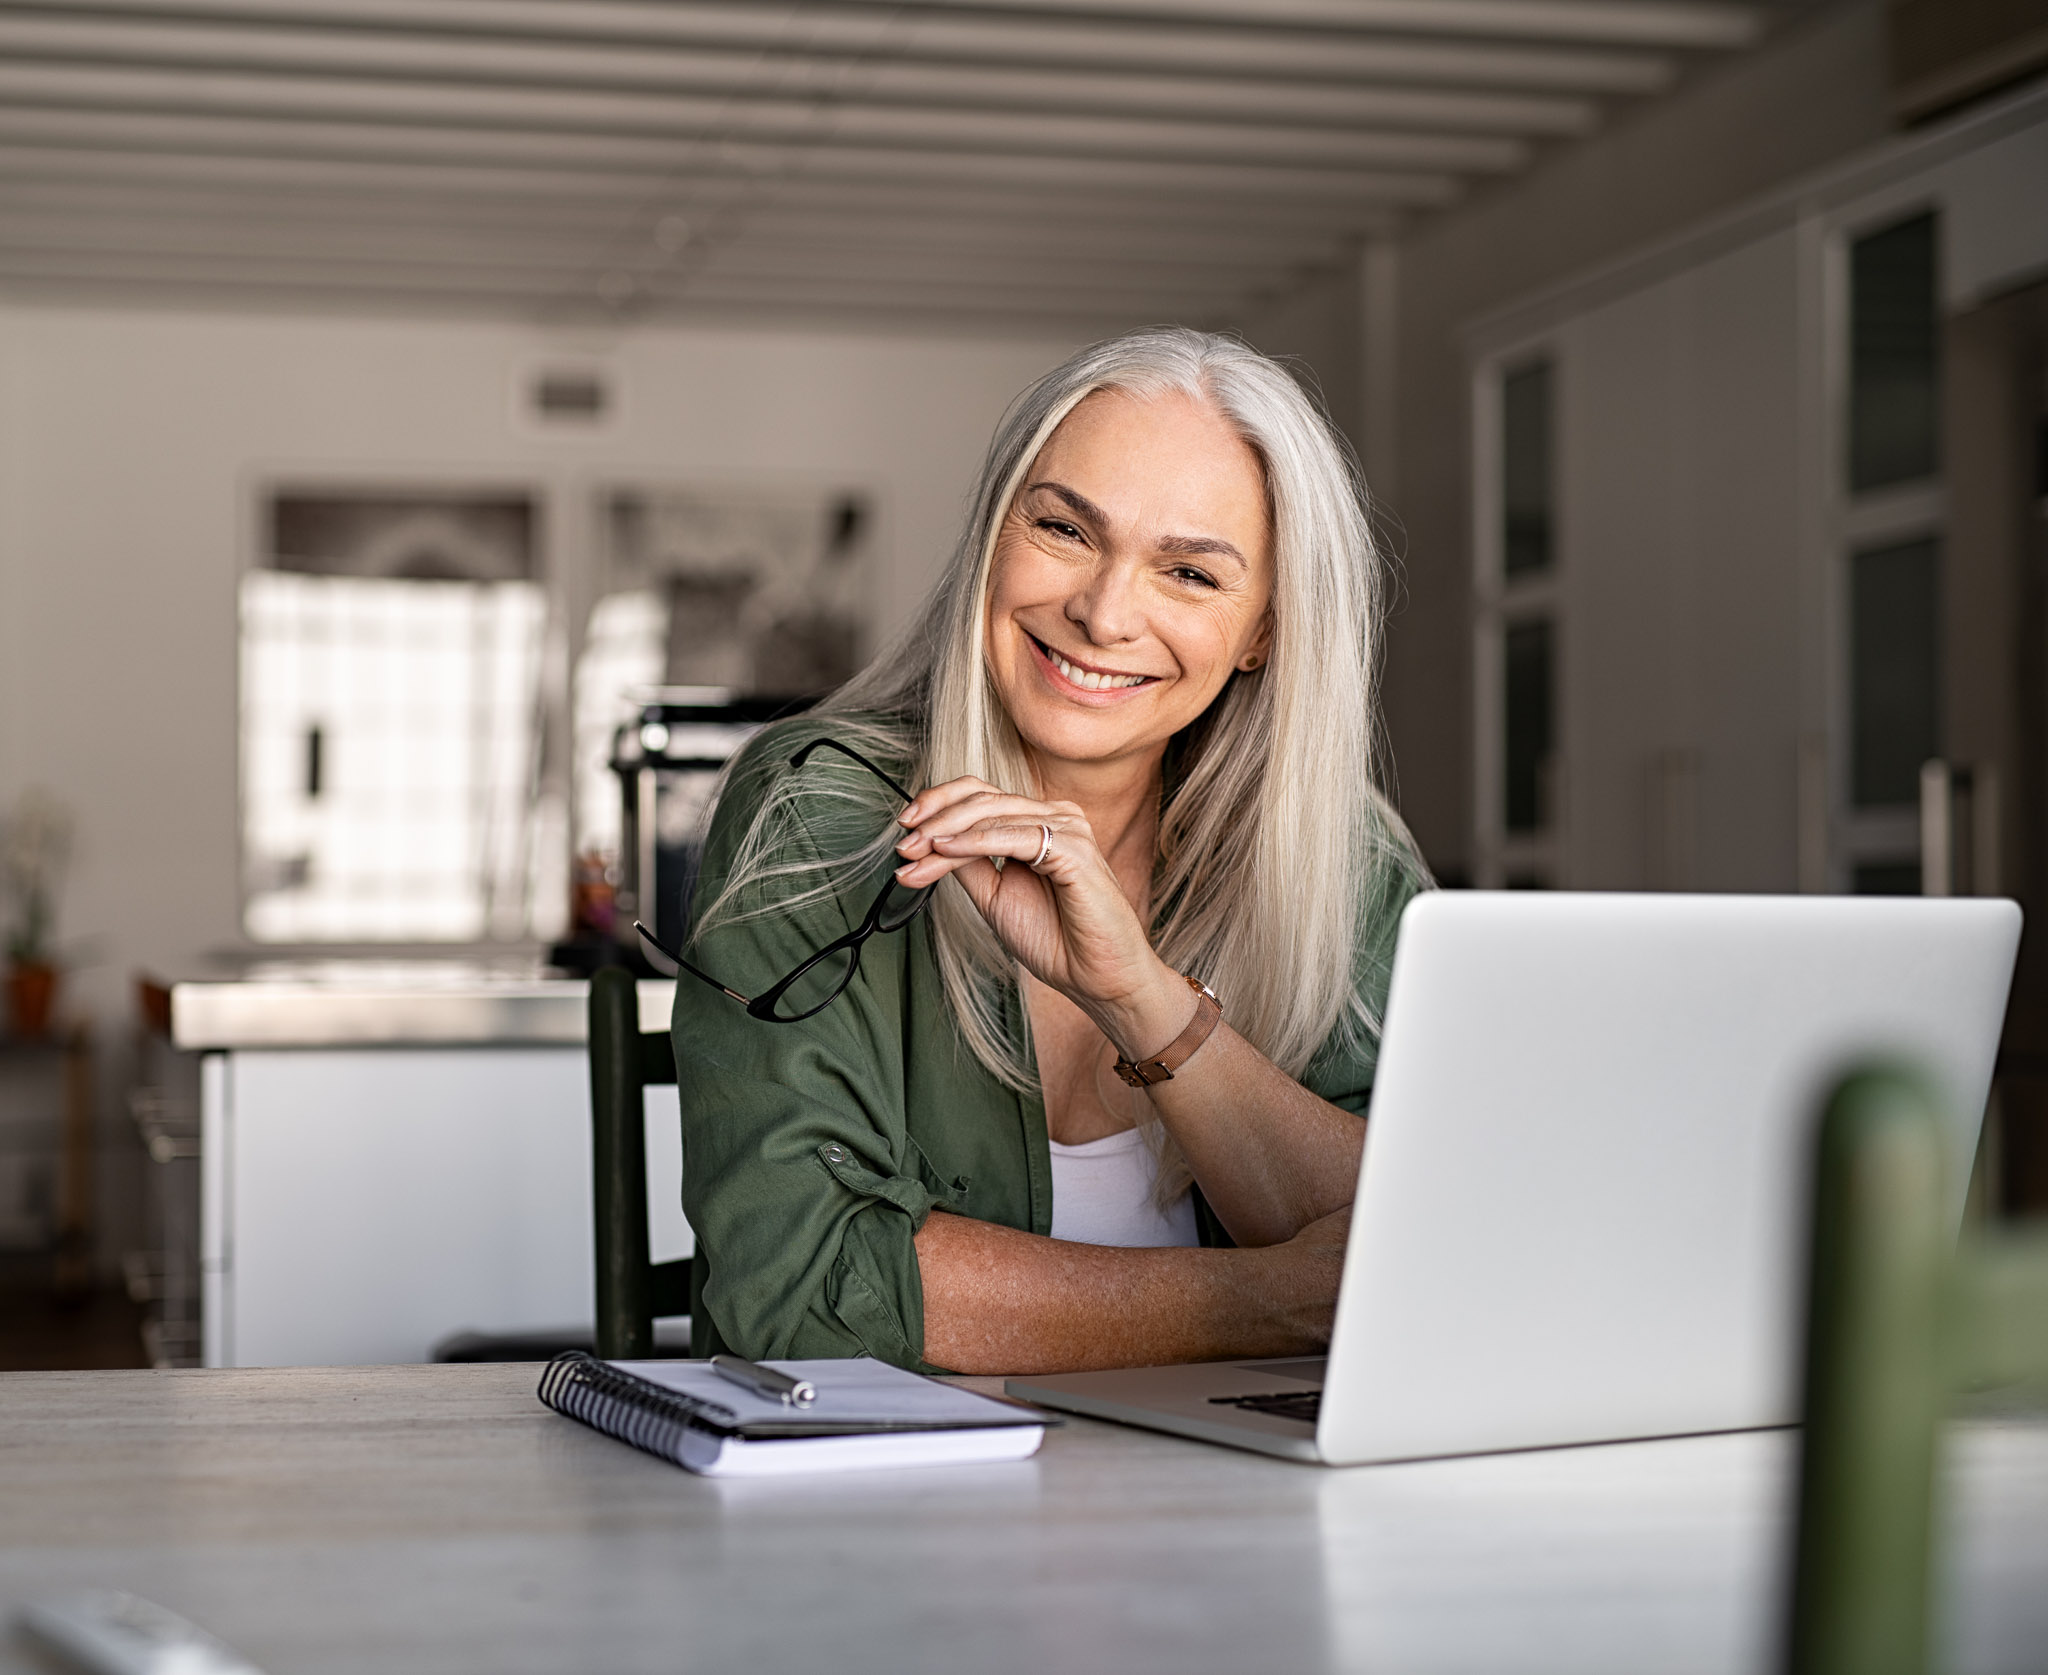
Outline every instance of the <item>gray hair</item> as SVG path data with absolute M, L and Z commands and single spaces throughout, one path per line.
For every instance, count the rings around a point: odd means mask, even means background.
M 1215 405 L 1262 461 L 1272 522 L 1274 578 L 1271 650 L 1259 671 L 1235 673 L 1205 714 L 1174 741 L 1160 816 L 1152 937 L 1164 961 L 1216 988 L 1231 1026 L 1289 1075 L 1299 1077 L 1332 1034 L 1355 1046 L 1380 1026 L 1358 983 L 1364 907 L 1386 868 L 1421 872 L 1405 830 L 1375 784 L 1379 747 L 1375 686 L 1384 570 L 1368 521 L 1364 485 L 1347 445 L 1285 368 L 1236 339 L 1182 328 L 1149 328 L 1083 349 L 1024 392 L 1001 420 L 980 473 L 964 532 L 922 615 L 897 642 L 821 706 L 848 741 L 913 763 L 912 789 L 970 774 L 1019 794 L 1036 794 L 1023 743 L 1004 710 L 986 667 L 986 609 L 996 535 L 1026 472 L 1063 419 L 1088 395 L 1109 388 L 1144 398 L 1180 392 Z M 1020 1090 L 1036 1082 L 1029 1043 L 1013 1041 L 1003 1019 L 1017 969 L 961 887 L 948 882 L 931 905 L 943 987 L 967 1046 L 996 1077 Z M 777 898 L 782 909 L 872 875 L 898 835 L 892 826 L 854 854 L 815 863 L 776 859 L 777 808 L 799 795 L 786 774 L 771 789 L 702 925 L 766 910 L 739 904 L 772 880 L 800 887 Z M 1161 1193 L 1186 1187 L 1186 1166 L 1168 1148 Z M 820 790 L 807 773 L 802 795 Z

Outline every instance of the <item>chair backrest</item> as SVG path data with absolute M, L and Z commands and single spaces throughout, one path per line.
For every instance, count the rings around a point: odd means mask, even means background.
M 1953 1396 L 1964 1387 L 2048 1382 L 2048 1234 L 2002 1232 L 1978 1235 L 1955 1247 L 1946 1188 L 1944 1126 L 1930 1085 L 1907 1069 L 1882 1066 L 1853 1073 L 1836 1086 L 1821 1122 L 1815 1176 L 1801 1476 L 1787 1666 L 1793 1675 L 1921 1675 L 1929 1666 L 1931 1547 L 1941 1419 Z
M 685 1314 L 689 1309 L 689 1260 L 651 1263 L 648 1238 L 644 1088 L 678 1080 L 671 1040 L 665 1033 L 643 1033 L 639 1026 L 637 984 L 626 970 L 606 967 L 595 974 L 590 984 L 588 1034 L 592 1098 L 597 1355 L 609 1359 L 649 1358 L 654 1354 L 654 1319 Z

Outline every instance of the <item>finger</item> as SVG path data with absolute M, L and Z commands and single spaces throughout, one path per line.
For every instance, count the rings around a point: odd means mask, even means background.
M 978 786 L 950 793 L 944 802 L 928 808 L 919 807 L 914 823 L 921 829 L 956 829 L 1000 811 L 1031 811 L 1032 818 L 1044 818 L 1053 807 L 1037 799 L 987 786 Z
M 986 917 L 992 910 L 997 893 L 1002 886 L 1003 874 L 994 862 L 985 858 L 975 857 L 953 862 L 957 869 L 954 875 L 968 894 L 975 908 Z
M 908 887 L 922 888 L 973 861 L 1018 860 L 1029 866 L 1045 849 L 1045 823 L 980 825 L 969 831 L 935 840 L 926 853 L 910 859 L 895 872 L 898 881 Z
M 958 876 L 978 906 L 984 905 L 984 896 L 992 894 L 1001 876 L 990 859 L 975 854 L 950 857 L 935 854 L 905 863 L 897 868 L 894 875 L 898 883 L 906 888 L 921 889 L 937 884 L 949 875 Z
M 966 797 L 925 818 L 897 847 L 906 856 L 923 852 L 932 841 L 994 822 L 1023 825 L 1051 824 L 1057 831 L 1068 825 L 1071 818 L 1062 814 L 1057 806 L 1006 793 L 990 791 Z
M 963 832 L 938 836 L 933 839 L 934 853 L 942 857 L 979 856 L 1019 861 L 1029 867 L 1044 857 L 1049 866 L 1064 834 L 1052 827 L 1053 841 L 1049 849 L 1047 838 L 1049 823 L 1034 821 L 1027 823 L 993 822 L 977 825 Z
M 923 790 L 909 803 L 898 817 L 900 824 L 915 825 L 965 796 L 986 792 L 995 792 L 997 788 L 974 776 L 963 776 Z

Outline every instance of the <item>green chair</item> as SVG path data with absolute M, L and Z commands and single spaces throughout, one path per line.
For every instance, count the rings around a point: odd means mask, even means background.
M 636 981 L 627 971 L 615 967 L 598 970 L 590 984 L 588 1030 L 592 1102 L 596 1296 L 596 1354 L 606 1359 L 644 1359 L 655 1355 L 654 1319 L 686 1314 L 690 1307 L 690 1261 L 651 1262 L 648 1243 L 646 1158 L 643 1091 L 649 1085 L 675 1084 L 678 1076 L 669 1035 L 640 1032 Z
M 1932 1545 L 1943 1412 L 1963 1389 L 2048 1383 L 2048 1232 L 1988 1232 L 1954 1244 L 1945 1137 L 1937 1099 L 1925 1083 L 1907 1070 L 1879 1067 L 1851 1074 L 1837 1086 L 1822 1118 L 1815 1175 L 1801 1468 L 1788 1658 L 1791 1675 L 1920 1675 L 1930 1667 Z

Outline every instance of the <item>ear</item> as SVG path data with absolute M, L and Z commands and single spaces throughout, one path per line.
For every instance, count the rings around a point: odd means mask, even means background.
M 1273 625 L 1272 613 L 1269 609 L 1262 617 L 1250 643 L 1237 661 L 1236 668 L 1243 672 L 1251 672 L 1262 666 L 1269 656 Z

